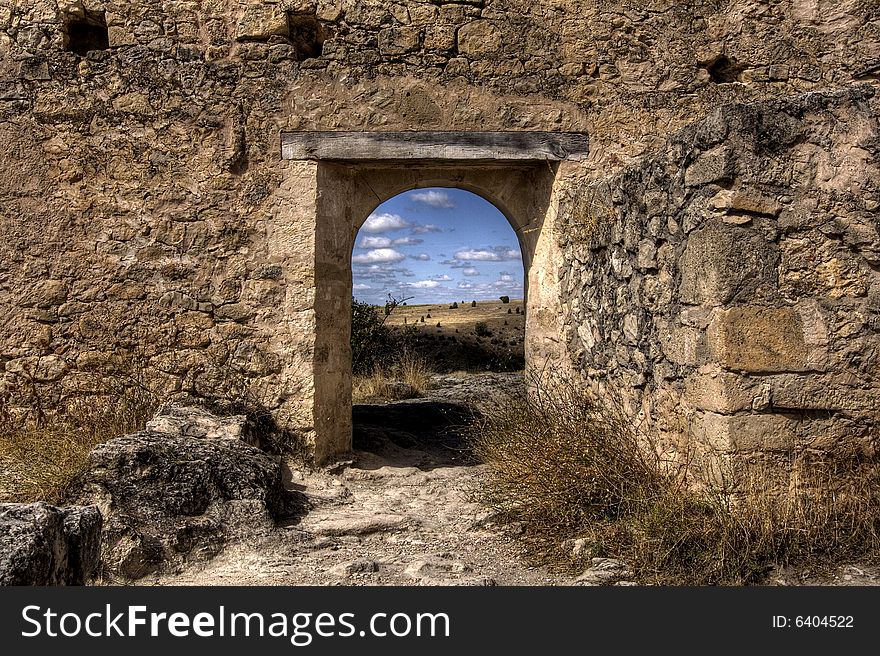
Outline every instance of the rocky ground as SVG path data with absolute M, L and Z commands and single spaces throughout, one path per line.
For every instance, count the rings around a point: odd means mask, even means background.
M 474 498 L 486 469 L 469 456 L 455 427 L 467 418 L 464 402 L 484 411 L 522 386 L 522 377 L 512 374 L 437 376 L 432 398 L 355 407 L 355 449 L 350 458 L 320 471 L 306 471 L 287 464 L 286 488 L 299 499 L 300 512 L 275 532 L 230 544 L 217 558 L 201 563 L 188 563 L 175 574 L 149 575 L 138 582 L 144 585 L 515 585 L 531 586 L 628 584 L 629 570 L 617 561 L 596 559 L 585 573 L 575 578 L 529 565 L 516 541 L 493 526 L 490 513 Z M 842 563 L 835 571 L 785 570 L 769 576 L 767 585 L 880 585 L 880 570 Z
M 521 378 L 515 374 L 488 374 L 480 376 L 445 376 L 435 382 L 443 385 L 434 398 L 355 408 L 355 449 L 350 458 L 322 471 L 306 471 L 289 466 L 286 486 L 300 495 L 303 512 L 274 534 L 231 545 L 215 559 L 196 565 L 191 564 L 178 574 L 145 577 L 140 583 L 150 585 L 550 585 L 573 583 L 573 579 L 530 566 L 513 540 L 492 529 L 489 513 L 474 499 L 485 469 L 470 458 L 456 428 L 468 411 L 457 401 L 478 400 L 484 405 L 493 401 L 487 389 L 498 395 L 521 386 Z

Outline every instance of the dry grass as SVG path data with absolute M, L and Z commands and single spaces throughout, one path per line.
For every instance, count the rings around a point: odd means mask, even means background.
M 355 403 L 378 400 L 389 401 L 421 397 L 430 385 L 430 378 L 432 373 L 424 360 L 405 350 L 392 364 L 384 366 L 376 366 L 370 375 L 357 375 L 353 376 L 352 396 Z
M 63 502 L 69 490 L 84 470 L 89 453 L 94 446 L 107 440 L 140 430 L 159 406 L 154 395 L 140 387 L 121 387 L 117 390 L 108 390 L 105 394 L 87 396 L 70 399 L 53 412 L 42 414 L 24 424 L 13 423 L 8 413 L 0 413 L 0 501 L 27 502 L 42 500 L 52 503 Z
M 768 472 L 756 465 L 741 477 L 736 495 L 717 487 L 713 493 L 696 493 L 685 481 L 667 476 L 659 460 L 652 458 L 618 416 L 588 404 L 571 389 L 564 386 L 541 392 L 534 400 L 517 399 L 484 421 L 474 438 L 474 450 L 490 469 L 490 479 L 482 497 L 495 510 L 501 522 L 518 525 L 531 555 L 540 563 L 581 570 L 588 559 L 595 556 L 616 557 L 629 562 L 641 583 L 673 585 L 739 585 L 760 582 L 774 566 L 801 565 L 818 566 L 847 559 L 876 560 L 880 541 L 880 471 L 877 460 L 853 456 L 832 461 L 802 454 L 789 463 L 793 473 L 788 491 L 770 485 Z M 564 542 L 574 538 L 585 538 L 587 550 L 576 558 Z

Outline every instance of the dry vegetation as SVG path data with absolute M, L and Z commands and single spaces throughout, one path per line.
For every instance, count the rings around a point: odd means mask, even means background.
M 390 401 L 421 397 L 430 386 L 431 371 L 423 359 L 404 350 L 400 356 L 389 364 L 375 364 L 370 374 L 353 375 L 352 397 L 355 404 L 367 401 Z
M 512 401 L 483 422 L 473 439 L 476 452 L 488 466 L 491 475 L 482 499 L 496 510 L 500 523 L 517 526 L 536 561 L 563 567 L 582 567 L 591 556 L 616 557 L 630 563 L 642 583 L 674 585 L 738 585 L 761 582 L 774 567 L 793 565 L 819 566 L 848 559 L 876 560 L 880 541 L 880 470 L 877 459 L 853 456 L 843 460 L 828 460 L 801 454 L 792 460 L 792 485 L 784 492 L 771 488 L 759 468 L 741 481 L 737 495 L 722 489 L 709 494 L 694 492 L 688 481 L 666 475 L 658 460 L 646 456 L 637 439 L 617 415 L 589 404 L 565 385 L 542 388 L 536 399 Z M 571 539 L 582 539 L 586 548 L 577 556 L 572 554 Z
M 72 398 L 53 410 L 32 414 L 26 421 L 16 421 L 6 407 L 0 408 L 0 501 L 27 502 L 42 500 L 51 503 L 62 503 L 77 479 L 84 471 L 89 453 L 96 444 L 142 429 L 158 407 L 158 398 L 145 387 L 122 384 L 111 379 L 104 381 L 102 393 Z

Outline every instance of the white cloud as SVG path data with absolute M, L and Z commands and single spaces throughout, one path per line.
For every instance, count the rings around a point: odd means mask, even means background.
M 520 251 L 507 247 L 495 247 L 491 249 L 467 249 L 459 251 L 454 254 L 454 259 L 461 261 L 502 261 L 515 260 L 521 257 Z
M 402 246 L 417 245 L 421 244 L 425 241 L 422 239 L 410 237 L 403 237 L 401 238 L 397 238 L 392 241 L 390 245 L 398 246 Z
M 353 286 L 353 290 L 356 291 L 360 291 L 372 289 L 370 285 L 364 284 L 359 284 L 354 284 Z
M 514 280 L 513 276 L 509 274 L 505 273 L 501 273 L 499 277 L 499 282 L 513 282 Z
M 434 275 L 434 279 L 440 281 L 451 281 L 452 279 L 451 277 L 445 274 Z
M 386 237 L 370 236 L 364 236 L 360 242 L 358 248 L 365 249 L 386 248 L 392 246 L 392 240 Z
M 404 254 L 390 248 L 380 248 L 371 250 L 364 254 L 356 255 L 352 257 L 353 264 L 386 264 L 397 263 L 407 258 Z
M 410 195 L 410 199 L 416 202 L 422 203 L 438 209 L 452 209 L 456 207 L 451 197 L 447 192 L 431 190 L 430 191 L 414 193 Z
M 427 224 L 423 225 L 416 225 L 412 227 L 412 233 L 415 234 L 438 233 L 443 231 L 439 226 L 432 224 Z
M 378 214 L 371 214 L 367 219 L 361 229 L 361 231 L 369 233 L 379 233 L 395 231 L 411 227 L 412 225 L 399 215 L 387 213 L 382 213 Z
M 408 256 L 412 259 L 420 261 L 430 261 L 431 259 L 430 255 L 426 253 L 421 253 L 417 255 L 414 255 Z
M 474 285 L 470 283 L 463 281 L 458 283 L 457 287 L 459 288 L 457 289 L 469 290 L 474 288 Z
M 414 289 L 432 289 L 440 286 L 439 282 L 435 280 L 423 280 L 418 282 L 408 283 L 401 283 L 400 286 L 405 288 Z
M 470 268 L 466 268 L 462 271 L 463 275 L 471 277 L 478 276 L 480 275 L 479 271 L 476 268 L 472 267 L 468 267 Z

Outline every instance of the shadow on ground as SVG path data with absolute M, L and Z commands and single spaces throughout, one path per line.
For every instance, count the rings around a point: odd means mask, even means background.
M 469 406 L 460 403 L 430 399 L 417 399 L 380 404 L 353 405 L 353 448 L 357 456 L 355 466 L 364 469 L 374 469 L 385 466 L 415 467 L 428 471 L 434 468 L 478 464 L 467 440 L 467 433 L 479 416 L 478 412 Z

